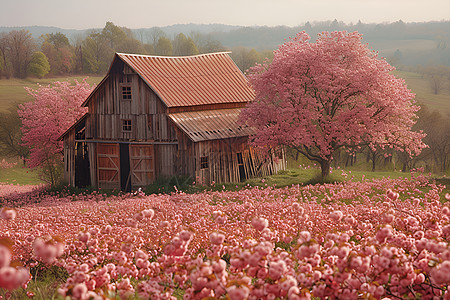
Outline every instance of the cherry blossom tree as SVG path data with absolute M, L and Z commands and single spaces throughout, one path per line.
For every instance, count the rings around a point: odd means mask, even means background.
M 35 100 L 19 106 L 18 112 L 22 122 L 23 142 L 30 150 L 30 157 L 27 164 L 32 168 L 39 167 L 43 170 L 43 178 L 50 183 L 54 184 L 57 178 L 57 171 L 61 161 L 62 142 L 56 139 L 87 111 L 81 104 L 91 92 L 92 88 L 85 80 L 82 82 L 75 81 L 75 85 L 68 81 L 62 82 L 55 82 L 51 85 L 45 86 L 40 86 L 36 89 L 27 89 L 28 92 Z
M 241 121 L 257 129 L 253 141 L 253 145 L 268 147 L 282 145 L 295 148 L 309 159 L 318 162 L 321 166 L 323 178 L 328 175 L 334 152 L 341 147 L 351 151 L 366 145 L 373 149 L 377 146 L 401 149 L 411 155 L 418 154 L 426 146 L 421 140 L 425 134 L 411 131 L 416 119 L 415 113 L 420 108 L 414 105 L 414 95 L 406 86 L 403 80 L 390 73 L 395 69 L 361 42 L 362 36 L 358 33 L 336 32 L 319 34 L 316 42 L 310 42 L 310 37 L 304 31 L 280 46 L 274 53 L 274 61 L 256 65 L 250 69 L 249 80 L 256 93 L 256 97 L 242 112 Z

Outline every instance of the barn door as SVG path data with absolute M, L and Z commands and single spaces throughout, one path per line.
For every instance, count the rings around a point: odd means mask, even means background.
M 120 169 L 119 148 L 119 144 L 110 144 L 98 143 L 97 147 L 98 187 L 105 189 L 111 189 L 120 188 Z
M 237 157 L 237 161 L 239 173 L 239 178 L 240 182 L 241 182 L 245 181 L 247 177 L 246 174 L 244 164 L 243 156 L 241 152 L 237 153 L 236 152 Z
M 150 184 L 154 181 L 155 176 L 154 167 L 154 150 L 153 145 L 141 145 L 133 144 L 129 146 L 130 156 L 131 181 L 133 189 L 138 187 L 142 187 L 146 186 Z
M 90 177 L 90 169 L 87 144 L 83 142 L 76 142 L 76 146 L 75 167 L 75 186 L 80 188 L 88 186 L 91 182 Z
M 129 144 L 127 143 L 121 143 L 120 146 L 120 182 L 121 190 L 126 192 L 130 192 L 131 190 L 131 176 L 130 169 L 129 148 Z

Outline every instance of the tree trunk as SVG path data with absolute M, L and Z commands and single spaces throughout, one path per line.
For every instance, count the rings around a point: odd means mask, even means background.
M 404 162 L 403 165 L 402 172 L 406 172 L 408 164 L 408 162 Z
M 329 174 L 330 173 L 330 169 L 331 161 L 329 160 L 322 160 L 320 163 L 321 167 L 321 171 L 322 179 L 326 178 Z
M 372 152 L 372 172 L 375 172 L 376 162 L 376 152 Z
M 350 157 L 351 156 L 347 154 L 346 158 L 345 167 L 348 167 Z

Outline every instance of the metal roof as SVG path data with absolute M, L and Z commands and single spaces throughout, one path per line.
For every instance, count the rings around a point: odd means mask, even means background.
M 183 131 L 184 131 L 193 142 L 237 137 L 248 136 L 255 133 L 253 128 L 245 126 L 239 126 L 237 121 L 241 110 L 240 108 L 236 108 L 232 109 L 225 109 L 200 111 L 184 112 L 169 114 L 169 118 Z
M 153 56 L 117 53 L 116 55 L 132 68 L 136 72 L 142 77 L 168 107 L 178 107 L 225 103 L 240 103 L 252 101 L 255 96 L 254 90 L 250 87 L 246 78 L 233 61 L 227 52 L 215 53 L 192 56 L 179 56 L 175 57 Z

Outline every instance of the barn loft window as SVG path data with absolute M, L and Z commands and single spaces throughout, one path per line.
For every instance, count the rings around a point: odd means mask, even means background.
M 239 165 L 240 165 L 244 164 L 243 159 L 242 153 L 236 153 L 237 155 L 237 161 Z
M 131 132 L 132 130 L 132 125 L 131 120 L 122 120 L 122 131 L 125 132 Z
M 200 157 L 200 168 L 203 169 L 207 169 L 208 167 L 208 157 L 206 156 L 202 157 Z
M 131 86 L 122 86 L 122 100 L 130 100 L 132 99 L 132 95 Z

